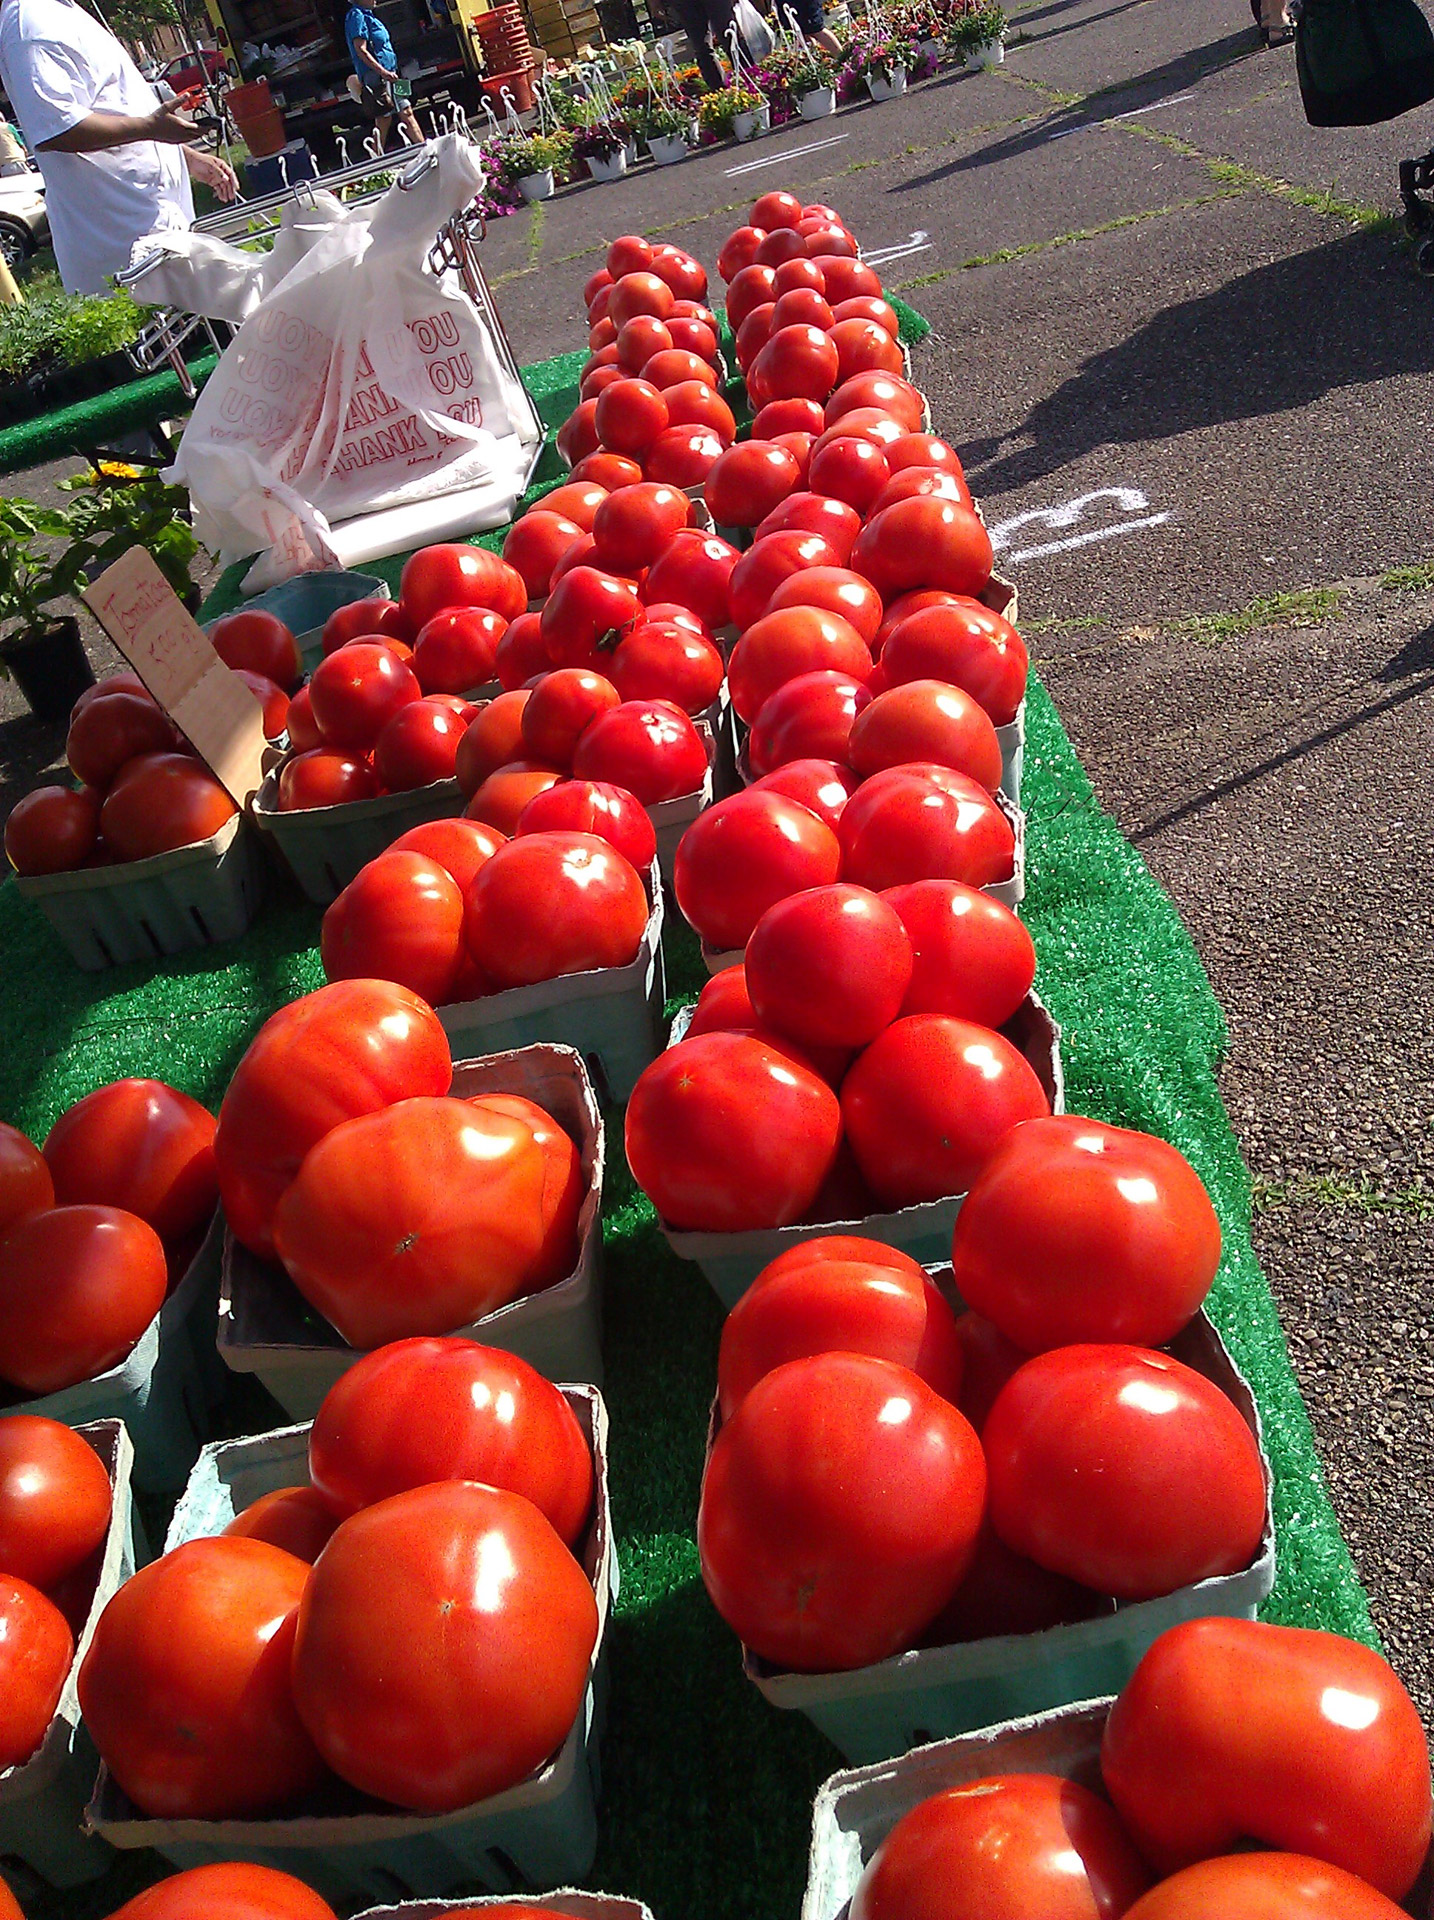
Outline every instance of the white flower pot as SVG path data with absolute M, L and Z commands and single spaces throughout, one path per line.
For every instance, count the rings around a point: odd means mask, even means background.
M 640 150 L 636 138 L 628 141 L 624 150 L 628 167 L 636 166 L 640 157 Z
M 885 101 L 904 93 L 907 87 L 907 71 L 903 68 L 895 68 L 888 79 L 875 74 L 869 75 L 867 79 L 868 90 L 873 101 Z
M 520 177 L 517 182 L 518 189 L 524 200 L 530 203 L 547 199 L 554 194 L 554 173 L 552 169 L 547 169 L 534 174 Z
M 943 43 L 935 39 L 925 39 L 918 43 L 918 52 L 922 59 L 940 64 L 945 57 Z
M 985 44 L 977 51 L 976 60 L 979 67 L 989 69 L 1004 64 L 1005 51 L 1003 42 L 999 38 Z
M 647 141 L 648 149 L 655 163 L 661 166 L 672 165 L 687 158 L 689 148 L 686 136 L 679 134 L 649 136 Z
M 800 116 L 804 121 L 811 121 L 832 115 L 835 110 L 836 97 L 834 88 L 829 86 L 816 89 L 800 97 L 797 103 Z
M 756 137 L 759 132 L 766 130 L 763 124 L 764 114 L 759 110 L 735 114 L 732 125 L 733 136 L 738 142 L 745 143 Z
M 625 149 L 621 149 L 608 156 L 589 155 L 586 162 L 592 178 L 599 182 L 613 182 L 624 176 L 628 166 L 628 157 Z

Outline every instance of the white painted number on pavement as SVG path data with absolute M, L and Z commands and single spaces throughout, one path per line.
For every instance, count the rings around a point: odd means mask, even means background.
M 1146 494 L 1137 488 L 1110 486 L 1090 491 L 1059 507 L 1028 510 L 989 528 L 992 546 L 1005 568 L 1165 524 L 1174 517 L 1171 511 L 1150 512 Z M 1027 528 L 1044 527 L 1057 534 L 1076 526 L 1100 502 L 1111 502 L 1121 517 L 1070 535 L 1011 550 Z
M 933 249 L 926 230 L 916 230 L 909 234 L 905 241 L 891 246 L 864 253 L 862 257 L 867 264 L 875 267 Z

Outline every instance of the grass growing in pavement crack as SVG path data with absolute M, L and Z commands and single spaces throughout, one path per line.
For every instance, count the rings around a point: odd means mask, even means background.
M 1191 636 L 1198 644 L 1213 646 L 1263 628 L 1310 628 L 1336 615 L 1341 608 L 1343 593 L 1340 588 L 1308 587 L 1257 598 L 1245 607 L 1231 613 L 1193 616 L 1179 622 L 1179 630 Z
M 1434 564 L 1411 564 L 1394 567 L 1379 577 L 1378 586 L 1385 591 L 1421 591 L 1434 588 Z
M 1021 629 L 1024 635 L 1049 635 L 1087 630 L 1104 624 L 1104 616 L 1093 614 L 1066 618 L 1058 617 L 1047 617 L 1030 621 L 1022 620 Z
M 902 293 L 936 283 L 954 274 L 981 268 L 1005 264 L 1022 258 L 1075 244 L 1173 214 L 1192 210 L 1222 200 L 1238 197 L 1245 189 L 1229 188 L 1220 191 L 1153 209 L 1143 209 L 1085 228 L 1073 230 L 1050 238 L 1001 249 L 988 254 L 969 257 L 952 266 L 896 283 L 893 290 Z
M 543 201 L 535 201 L 532 206 L 532 214 L 527 243 L 527 258 L 530 269 L 535 268 L 538 263 L 542 245 L 546 218 L 546 211 Z
M 1418 1186 L 1394 1193 L 1385 1192 L 1367 1181 L 1353 1182 L 1330 1176 L 1302 1175 L 1287 1181 L 1270 1181 L 1257 1178 L 1252 1181 L 1252 1205 L 1257 1213 L 1276 1211 L 1300 1205 L 1315 1205 L 1377 1216 L 1396 1216 L 1419 1221 L 1434 1220 L 1434 1192 Z

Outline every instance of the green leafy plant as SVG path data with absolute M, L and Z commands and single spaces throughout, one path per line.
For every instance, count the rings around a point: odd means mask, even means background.
M 944 38 L 947 46 L 953 54 L 964 58 L 976 53 L 983 47 L 998 42 L 1003 38 L 1008 17 L 1000 5 L 969 3 L 953 7 L 946 24 Z
M 628 137 L 626 129 L 616 121 L 594 120 L 582 126 L 575 135 L 572 148 L 574 158 L 608 160 L 625 149 Z
M 53 603 L 77 595 L 86 577 L 86 568 L 98 558 L 100 542 L 74 538 L 70 511 L 46 508 L 21 498 L 0 498 L 0 640 L 15 639 L 53 625 L 59 616 Z
M 124 348 L 136 338 L 142 326 L 140 311 L 128 295 L 74 297 L 57 290 L 30 295 L 24 304 L 0 308 L 0 376 L 13 379 L 59 367 L 80 365 Z
M 858 35 L 850 45 L 844 70 L 857 80 L 890 82 L 895 71 L 908 69 L 911 62 L 911 47 L 907 41 L 895 39 L 887 35 L 876 36 Z
M 514 181 L 551 170 L 557 175 L 564 175 L 571 166 L 574 148 L 573 134 L 564 130 L 555 134 L 520 137 L 504 142 L 501 152 L 501 163 L 505 179 Z
M 83 529 L 84 537 L 103 541 L 95 564 L 107 565 L 134 544 L 146 547 L 177 594 L 184 598 L 191 588 L 191 565 L 200 548 L 188 519 L 189 497 L 185 488 L 164 482 L 156 469 L 103 460 L 86 473 L 59 483 L 62 490 L 76 494 L 76 528 Z
M 691 138 L 695 110 L 691 104 L 683 104 L 656 102 L 644 110 L 641 121 L 642 134 L 648 139 L 681 136 Z
M 701 130 L 721 138 L 731 137 L 736 118 L 743 114 L 758 112 L 766 102 L 764 96 L 754 89 L 736 83 L 723 89 L 706 94 L 698 101 L 698 117 Z
M 789 69 L 786 84 L 794 99 L 800 100 L 806 95 L 835 85 L 837 68 L 835 60 L 821 48 L 809 43 L 802 48 Z

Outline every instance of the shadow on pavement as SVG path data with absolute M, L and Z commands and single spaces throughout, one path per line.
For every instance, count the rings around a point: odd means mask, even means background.
M 1414 674 L 1434 673 L 1434 627 L 1429 627 L 1411 638 L 1379 671 L 1378 679 L 1385 684 L 1405 679 Z
M 1392 269 L 1388 240 L 1378 233 L 1356 233 L 1267 264 L 1159 313 L 1117 345 L 1095 356 L 1035 408 L 1011 434 L 964 444 L 961 457 L 988 498 L 1019 489 L 1102 447 L 1170 439 L 1191 431 L 1303 408 L 1331 391 L 1434 370 L 1434 332 L 1410 319 L 1410 277 Z

